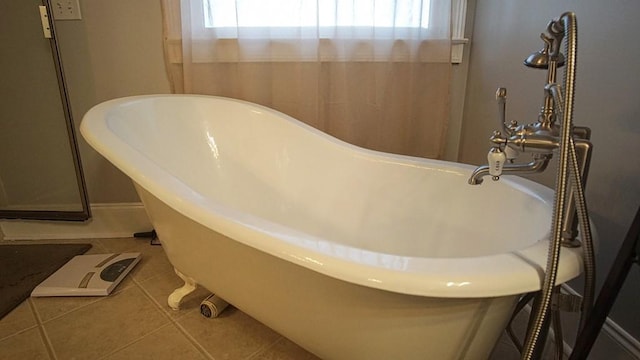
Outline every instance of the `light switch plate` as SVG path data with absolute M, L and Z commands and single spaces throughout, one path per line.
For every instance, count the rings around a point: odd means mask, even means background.
M 55 20 L 77 20 L 81 19 L 81 13 L 79 4 L 79 0 L 51 0 L 51 11 Z

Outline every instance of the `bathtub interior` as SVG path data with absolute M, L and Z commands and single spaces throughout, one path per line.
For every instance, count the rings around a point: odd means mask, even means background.
M 203 198 L 218 204 L 318 238 L 377 253 L 429 258 L 476 257 L 522 249 L 548 237 L 551 215 L 550 190 L 517 180 L 487 181 L 481 186 L 470 186 L 466 183 L 472 168 L 463 165 L 369 151 L 340 141 L 284 115 L 260 106 L 217 98 L 168 96 L 143 98 L 126 102 L 109 110 L 106 115 L 107 126 L 117 137 Z M 530 185 L 538 191 L 529 190 Z

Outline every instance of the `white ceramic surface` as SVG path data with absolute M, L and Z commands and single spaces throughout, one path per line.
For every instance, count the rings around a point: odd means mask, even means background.
M 171 263 L 186 284 L 169 295 L 169 305 L 177 308 L 184 296 L 199 284 L 323 359 L 487 359 L 501 333 L 520 294 L 539 289 L 546 260 L 553 194 L 551 190 L 525 179 L 504 177 L 500 182 L 485 181 L 481 186 L 467 185 L 472 166 L 375 152 L 347 144 L 268 108 L 236 100 L 196 95 L 156 95 L 117 99 L 96 106 L 85 115 L 80 131 L 92 147 L 132 178 Z M 559 283 L 579 275 L 581 265 L 579 249 L 562 249 Z
M 207 227 L 244 244 L 323 274 L 365 286 L 407 294 L 446 297 L 481 297 L 519 294 L 539 289 L 542 269 L 545 265 L 554 193 L 550 189 L 521 178 L 505 176 L 498 182 L 486 181 L 480 187 L 466 184 L 473 166 L 370 151 L 345 143 L 274 110 L 242 101 L 197 95 L 153 95 L 117 99 L 100 104 L 89 111 L 83 119 L 81 130 L 88 143 L 145 189 L 180 213 Z M 562 283 L 578 275 L 582 266 L 578 249 L 563 249 L 558 282 Z

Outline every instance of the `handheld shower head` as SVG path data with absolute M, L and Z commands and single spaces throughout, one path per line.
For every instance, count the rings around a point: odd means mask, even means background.
M 565 59 L 561 52 L 557 52 L 556 54 L 552 54 L 551 48 L 553 39 L 542 33 L 541 38 L 544 42 L 544 47 L 540 50 L 529 55 L 524 61 L 524 66 L 540 69 L 548 69 L 550 60 L 552 56 L 556 56 L 557 66 L 558 67 L 564 66 Z
M 533 53 L 524 60 L 524 65 L 528 67 L 540 69 L 548 69 L 550 59 L 548 51 L 544 49 L 541 50 Z M 565 61 L 564 56 L 560 53 L 558 56 L 558 61 L 557 66 L 559 67 L 563 66 Z

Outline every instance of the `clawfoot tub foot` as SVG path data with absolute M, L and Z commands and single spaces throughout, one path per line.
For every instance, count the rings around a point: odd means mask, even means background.
M 181 272 L 174 268 L 175 273 L 184 281 L 184 285 L 182 287 L 178 288 L 171 293 L 168 298 L 167 302 L 169 307 L 174 310 L 179 310 L 180 304 L 183 298 L 187 295 L 195 290 L 198 284 L 191 278 L 181 273 Z

